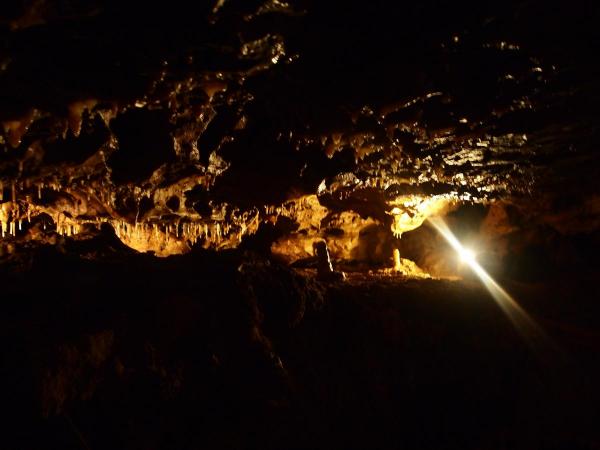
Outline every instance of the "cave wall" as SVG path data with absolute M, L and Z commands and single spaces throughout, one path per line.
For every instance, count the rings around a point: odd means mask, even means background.
M 288 244 L 274 243 L 279 252 L 288 245 L 288 262 L 306 255 L 311 240 L 328 239 L 335 255 L 379 264 L 390 255 L 373 244 L 357 244 L 366 226 L 381 227 L 377 239 L 394 243 L 383 231 L 394 218 L 415 212 L 402 198 L 444 196 L 451 201 L 481 202 L 497 200 L 548 204 L 545 219 L 555 229 L 563 211 L 579 210 L 576 228 L 595 227 L 594 193 L 598 167 L 594 141 L 599 129 L 595 104 L 599 98 L 593 60 L 597 11 L 590 3 L 548 7 L 542 2 L 510 2 L 502 6 L 426 3 L 406 7 L 379 2 L 352 2 L 345 6 L 304 1 L 201 2 L 193 7 L 177 1 L 167 7 L 108 1 L 9 1 L 0 16 L 0 135 L 0 189 L 3 242 L 11 248 L 54 239 L 48 235 L 95 235 L 103 223 L 109 224 L 120 239 L 133 249 L 161 256 L 186 253 L 194 248 L 233 249 L 262 226 L 286 217 L 298 225 Z M 327 208 L 329 222 L 356 216 L 360 227 L 332 240 L 338 225 L 323 230 L 307 219 L 305 198 L 315 196 L 313 216 Z

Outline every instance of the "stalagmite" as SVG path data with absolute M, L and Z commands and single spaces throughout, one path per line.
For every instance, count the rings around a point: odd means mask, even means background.
M 327 280 L 341 280 L 345 278 L 345 274 L 342 272 L 338 272 L 334 271 L 331 261 L 327 245 L 325 241 L 319 241 L 313 244 L 315 255 L 317 258 L 317 276 L 322 279 Z
M 396 271 L 401 271 L 402 264 L 401 266 L 400 252 L 399 249 L 395 248 L 394 247 L 393 254 L 394 266 L 393 270 Z

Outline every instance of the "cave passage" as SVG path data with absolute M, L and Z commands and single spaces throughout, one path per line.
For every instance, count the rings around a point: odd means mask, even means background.
M 279 0 L 213 0 L 159 4 L 113 0 L 5 0 L 0 9 L 0 305 L 1 449 L 290 450 L 334 449 L 589 450 L 600 448 L 600 303 L 599 82 L 600 6 L 590 1 L 511 0 L 499 3 L 424 0 L 419 2 Z

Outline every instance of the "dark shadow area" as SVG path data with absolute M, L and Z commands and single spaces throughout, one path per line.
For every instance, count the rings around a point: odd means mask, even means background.
M 118 183 L 143 181 L 150 176 L 155 169 L 165 163 L 172 162 L 175 158 L 175 154 L 167 117 L 162 111 L 132 110 L 111 122 L 111 126 L 118 140 L 118 150 L 111 154 L 108 163 L 112 170 L 112 179 Z
M 39 249 L 27 270 L 2 270 L 3 301 L 0 327 L 5 345 L 2 358 L 3 384 L 11 415 L 3 419 L 15 448 L 275 449 L 418 448 L 429 449 L 534 448 L 592 448 L 597 445 L 598 363 L 598 288 L 593 279 L 581 278 L 575 291 L 565 291 L 559 279 L 546 285 L 506 284 L 561 349 L 532 351 L 479 283 L 376 277 L 350 277 L 349 281 L 323 285 L 307 273 L 299 273 L 246 252 L 198 252 L 190 256 L 159 259 L 130 252 L 107 230 L 93 241 Z M 94 260 L 83 260 L 73 254 L 101 249 Z

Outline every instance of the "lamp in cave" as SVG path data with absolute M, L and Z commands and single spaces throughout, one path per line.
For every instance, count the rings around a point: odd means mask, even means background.
M 478 277 L 496 302 L 518 331 L 523 337 L 532 347 L 536 347 L 543 343 L 546 346 L 551 343 L 549 339 L 541 328 L 517 302 L 514 298 L 499 285 L 485 270 L 477 261 L 473 251 L 464 247 L 447 225 L 441 217 L 431 217 L 427 220 L 442 236 L 458 254 L 463 262 L 464 261 Z
M 458 250 L 459 258 L 460 256 L 461 261 L 466 263 L 469 265 L 473 264 L 471 263 L 476 263 L 476 255 L 474 251 L 470 249 L 461 246 Z

